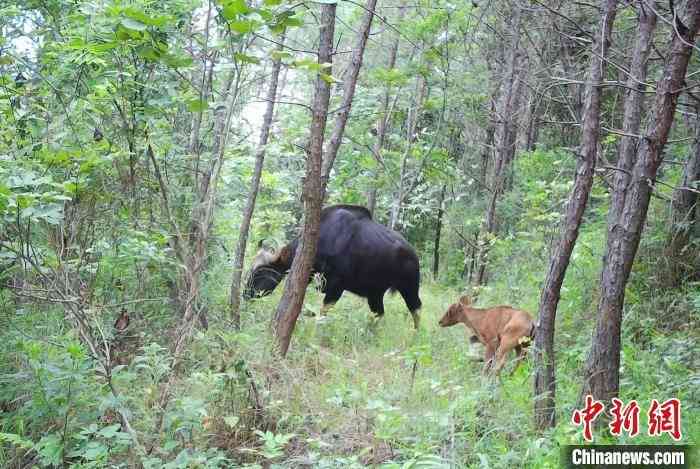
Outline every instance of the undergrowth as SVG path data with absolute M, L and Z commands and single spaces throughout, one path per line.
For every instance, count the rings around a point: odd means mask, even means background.
M 249 303 L 244 311 L 242 332 L 234 332 L 222 316 L 211 321 L 209 331 L 197 333 L 174 399 L 166 414 L 163 434 L 152 435 L 159 387 L 172 370 L 166 345 L 146 340 L 114 375 L 114 386 L 123 391 L 115 402 L 104 382 L 97 378 L 86 352 L 68 330 L 60 334 L 61 316 L 50 311 L 42 318 L 53 331 L 51 340 L 14 334 L 13 342 L 3 342 L 2 387 L 2 467 L 12 467 L 27 458 L 46 467 L 68 458 L 75 467 L 128 467 L 139 462 L 146 467 L 252 467 L 276 465 L 287 467 L 493 467 L 559 467 L 559 445 L 582 442 L 580 432 L 568 422 L 580 390 L 580 373 L 590 335 L 573 312 L 562 314 L 558 336 L 558 427 L 544 434 L 537 434 L 532 426 L 532 364 L 528 363 L 511 376 L 505 374 L 500 380 L 483 377 L 470 351 L 463 326 L 441 329 L 436 320 L 461 292 L 431 283 L 422 286 L 422 328 L 415 333 L 400 296 L 387 296 L 385 317 L 375 322 L 362 299 L 347 294 L 323 319 L 315 315 L 322 297 L 311 289 L 287 359 L 279 361 L 270 348 L 269 319 L 278 295 Z M 627 322 L 648 325 L 641 333 L 638 327 L 626 327 L 622 375 L 622 400 L 636 399 L 641 403 L 673 396 L 683 401 L 684 442 L 698 442 L 698 366 L 697 328 L 666 331 L 654 327 L 653 316 L 641 306 L 628 313 Z M 149 455 L 137 455 L 129 450 L 129 436 L 121 427 L 116 409 L 127 408 L 145 447 L 154 447 Z M 639 436 L 627 443 L 671 443 L 670 439 Z M 479 300 L 488 303 L 499 294 L 499 283 L 494 283 Z M 155 336 L 144 321 L 141 339 Z M 526 298 L 522 303 L 531 309 L 537 298 Z M 690 308 L 698 292 L 687 291 Z M 601 431 L 597 442 L 612 441 Z
M 558 468 L 561 445 L 583 442 L 581 431 L 569 422 L 579 399 L 582 372 L 594 327 L 605 230 L 606 200 L 602 190 L 595 191 L 562 290 L 556 325 L 557 375 L 557 427 L 542 434 L 533 429 L 532 362 L 499 379 L 483 377 L 462 325 L 442 330 L 436 320 L 462 293 L 478 296 L 478 305 L 510 304 L 535 313 L 560 209 L 568 191 L 566 171 L 558 155 L 536 152 L 518 158 L 520 178 L 502 208 L 514 221 L 491 243 L 488 285 L 476 291 L 464 292 L 462 254 L 443 255 L 444 268 L 439 283 L 424 272 L 420 295 L 423 302 L 421 328 L 417 333 L 399 295 L 386 295 L 386 316 L 375 321 L 364 300 L 346 293 L 325 318 L 318 317 L 322 296 L 311 286 L 285 361 L 274 354 L 269 325 L 282 288 L 268 297 L 243 304 L 241 333 L 234 330 L 227 318 L 229 264 L 211 259 L 203 289 L 209 312 L 209 329 L 196 332 L 173 388 L 173 397 L 164 415 L 159 414 L 159 393 L 174 371 L 166 332 L 176 319 L 168 303 L 148 303 L 134 313 L 128 330 L 107 337 L 116 366 L 111 381 L 105 379 L 58 307 L 23 302 L 0 291 L 0 468 L 57 467 L 66 461 L 76 468 L 121 467 L 175 468 L 206 467 L 402 467 Z M 660 222 L 648 226 L 627 291 L 624 317 L 620 398 L 625 402 L 636 399 L 645 413 L 651 399 L 679 398 L 683 406 L 683 444 L 700 443 L 700 284 L 690 282 L 673 289 L 665 285 L 661 255 L 666 227 Z M 478 229 L 482 210 L 476 204 L 450 216 L 462 224 L 445 224 L 446 247 L 457 245 L 455 232 Z M 640 436 L 613 440 L 605 429 L 596 430 L 595 443 L 671 444 L 670 437 L 647 437 L 643 414 Z M 138 451 L 119 414 L 128 416 L 142 449 Z M 97 319 L 106 331 L 112 330 L 113 314 L 104 311 Z M 651 208 L 655 220 L 663 220 L 664 204 L 656 201 Z M 153 298 L 162 293 L 164 286 L 153 280 Z M 109 272 L 120 272 L 114 265 L 104 265 Z M 108 277 L 103 288 L 113 288 Z

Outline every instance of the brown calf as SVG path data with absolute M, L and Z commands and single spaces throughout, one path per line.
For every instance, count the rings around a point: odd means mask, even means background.
M 494 357 L 496 362 L 495 372 L 499 373 L 505 363 L 506 356 L 511 350 L 515 349 L 517 356 L 514 372 L 526 355 L 526 348 L 534 336 L 534 323 L 531 317 L 527 312 L 507 306 L 501 306 L 484 309 L 471 307 L 471 298 L 463 295 L 458 303 L 452 304 L 448 309 L 439 322 L 440 326 L 447 327 L 454 325 L 460 322 L 472 330 L 480 342 L 486 347 L 485 356 L 484 373 L 493 365 Z

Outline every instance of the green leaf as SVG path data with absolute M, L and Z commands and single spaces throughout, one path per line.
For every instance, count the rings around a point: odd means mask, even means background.
M 260 59 L 256 57 L 248 55 L 241 53 L 235 53 L 234 56 L 238 61 L 245 63 L 249 63 L 258 64 L 260 63 Z
M 162 57 L 162 61 L 171 67 L 176 68 L 181 68 L 190 66 L 193 62 L 192 58 L 183 54 L 179 55 L 173 54 L 166 54 Z
M 0 56 L 0 65 L 7 65 L 13 63 L 13 58 L 7 55 L 2 55 L 4 56 Z
M 241 34 L 246 34 L 251 32 L 259 26 L 259 22 L 254 20 L 239 20 L 237 21 L 233 21 L 229 22 L 229 27 L 231 31 Z
M 275 18 L 275 22 L 270 27 L 272 31 L 277 33 L 281 33 L 289 27 L 298 27 L 303 25 L 303 21 L 300 17 L 296 16 L 295 12 L 291 10 L 288 10 L 281 13 Z
M 66 348 L 67 351 L 71 357 L 71 358 L 76 359 L 80 358 L 84 355 L 84 351 L 80 343 L 76 342 L 71 342 Z
M 245 15 L 251 11 L 244 0 L 231 0 L 224 5 L 223 10 L 223 15 L 227 20 L 231 20 L 235 18 L 240 15 Z
M 330 84 L 340 82 L 340 80 L 336 78 L 329 74 L 324 73 L 320 73 L 320 77 L 326 82 Z
M 136 31 L 142 31 L 146 30 L 147 27 L 148 26 L 140 21 L 130 18 L 126 18 L 121 21 L 121 25 L 128 29 L 130 29 Z
M 123 41 L 127 41 L 133 39 L 140 39 L 144 32 L 133 29 L 127 27 L 120 23 L 117 28 L 116 32 L 116 36 L 118 40 Z
M 105 458 L 110 450 L 107 447 L 99 442 L 94 441 L 88 443 L 85 449 L 82 454 L 82 457 L 89 461 L 92 461 Z
M 296 16 L 287 16 L 282 22 L 285 26 L 290 27 L 299 27 L 304 25 L 302 24 L 304 24 L 302 19 Z
M 159 51 L 149 45 L 143 45 L 136 48 L 136 52 L 138 56 L 145 59 L 149 61 L 157 61 L 161 55 Z
M 53 434 L 49 434 L 41 438 L 41 439 L 35 446 L 35 448 L 39 454 L 43 463 L 48 466 L 49 465 L 59 466 L 62 463 L 61 458 L 63 451 L 63 446 L 61 438 L 57 435 Z
M 276 60 L 282 60 L 284 59 L 293 57 L 291 53 L 285 51 L 281 51 L 275 50 L 271 52 L 271 57 Z
M 276 6 L 281 4 L 282 2 L 282 0 L 264 0 L 263 3 L 264 5 L 269 6 Z
M 87 46 L 87 49 L 91 52 L 98 55 L 104 52 L 110 51 L 118 46 L 118 43 L 114 41 L 108 41 L 110 42 L 98 43 L 92 43 Z
M 201 100 L 198 98 L 194 98 L 196 99 L 187 100 L 186 103 L 188 111 L 193 112 L 200 112 L 208 108 L 208 102 L 205 100 Z
M 101 429 L 98 433 L 100 435 L 106 438 L 112 438 L 118 434 L 121 427 L 121 424 L 115 424 L 108 426 Z
M 0 441 L 6 442 L 25 449 L 31 449 L 34 447 L 34 443 L 32 441 L 24 439 L 18 435 L 10 433 L 0 433 Z
M 302 59 L 300 60 L 294 61 L 291 65 L 295 67 L 301 68 L 316 72 L 323 70 L 321 69 L 329 68 L 333 65 L 329 63 L 318 64 L 314 59 Z
M 160 27 L 164 26 L 170 22 L 172 22 L 174 18 L 168 15 L 155 15 L 151 13 L 147 13 L 132 7 L 128 7 L 123 9 L 123 14 L 127 17 L 150 26 Z

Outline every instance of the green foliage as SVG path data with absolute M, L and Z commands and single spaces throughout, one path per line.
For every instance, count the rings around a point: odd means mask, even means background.
M 583 441 L 568 421 L 580 391 L 579 374 L 589 348 L 606 233 L 607 173 L 599 172 L 562 291 L 557 323 L 558 426 L 540 435 L 532 428 L 531 363 L 497 381 L 483 377 L 461 327 L 438 328 L 437 319 L 469 286 L 478 242 L 488 246 L 488 283 L 479 290 L 478 305 L 511 304 L 537 312 L 541 286 L 572 182 L 578 141 L 577 126 L 543 123 L 569 115 L 576 96 L 557 96 L 553 102 L 532 73 L 520 104 L 547 107 L 516 111 L 523 132 L 531 122 L 542 124 L 535 150 L 518 153 L 498 204 L 496 233 L 480 236 L 490 189 L 480 174 L 484 160 L 492 160 L 484 131 L 498 120 L 490 109 L 502 71 L 502 2 L 487 11 L 468 2 L 420 2 L 407 6 L 400 21 L 398 9 L 379 7 L 343 142 L 329 181 L 327 202 L 366 204 L 368 192 L 377 192 L 376 219 L 387 224 L 399 192 L 403 191 L 397 228 L 416 248 L 422 265 L 422 329 L 416 333 L 399 295 L 386 295 L 386 317 L 375 321 L 363 300 L 347 293 L 325 318 L 317 318 L 322 299 L 315 282 L 309 290 L 287 360 L 277 358 L 268 326 L 282 292 L 243 305 L 241 331 L 233 330 L 228 320 L 231 260 L 254 167 L 270 59 L 280 59 L 284 67 L 246 258 L 249 263 L 260 241 L 278 248 L 296 236 L 303 213 L 302 192 L 312 91 L 317 75 L 333 85 L 327 136 L 341 102 L 341 72 L 347 68 L 356 27 L 365 10 L 353 2 L 338 2 L 337 43 L 332 73 L 311 54 L 318 34 L 315 5 L 269 0 L 81 2 L 11 0 L 0 6 L 0 295 L 0 466 L 5 467 L 317 467 L 322 468 L 559 467 L 559 446 Z M 681 398 L 686 443 L 700 440 L 699 350 L 700 286 L 692 280 L 671 289 L 664 281 L 662 252 L 668 236 L 668 202 L 681 177 L 681 165 L 664 167 L 627 292 L 622 339 L 622 399 Z M 215 132 L 223 110 L 231 113 L 210 235 L 200 247 L 194 241 L 205 226 L 196 217 L 207 203 L 208 170 L 215 161 Z M 181 326 L 183 292 L 200 289 L 190 305 L 208 317 L 208 330 L 194 330 L 178 361 L 172 351 L 173 334 Z M 624 52 L 637 17 L 630 5 L 618 13 L 615 50 Z M 666 159 L 681 162 L 690 151 L 687 130 L 679 120 Z M 603 101 L 603 116 L 617 128 L 621 95 L 611 88 Z M 603 133 L 601 158 L 614 161 L 621 136 Z M 439 270 L 431 276 L 438 210 L 443 208 Z M 645 436 L 617 440 L 597 434 L 597 443 L 671 443 Z M 114 329 L 114 318 L 123 307 L 132 320 L 124 332 Z M 181 239 L 187 252 L 202 249 L 201 265 L 175 251 Z M 587 53 L 572 45 L 571 65 L 577 74 Z M 397 61 L 389 68 L 388 56 L 397 38 Z M 387 126 L 382 147 L 377 134 L 382 118 Z M 289 49 L 274 50 L 284 33 Z M 587 31 L 592 20 L 574 16 Z

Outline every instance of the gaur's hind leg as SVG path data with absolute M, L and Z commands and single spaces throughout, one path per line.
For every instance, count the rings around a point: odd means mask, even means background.
M 368 304 L 370 309 L 378 318 L 384 315 L 384 308 L 383 301 L 384 291 L 379 293 L 375 293 L 371 294 L 368 298 Z
M 418 330 L 420 321 L 419 310 L 422 304 L 420 299 L 418 296 L 418 292 L 417 288 L 413 289 L 401 288 L 399 292 L 404 300 L 411 314 L 414 324 L 414 328 Z

